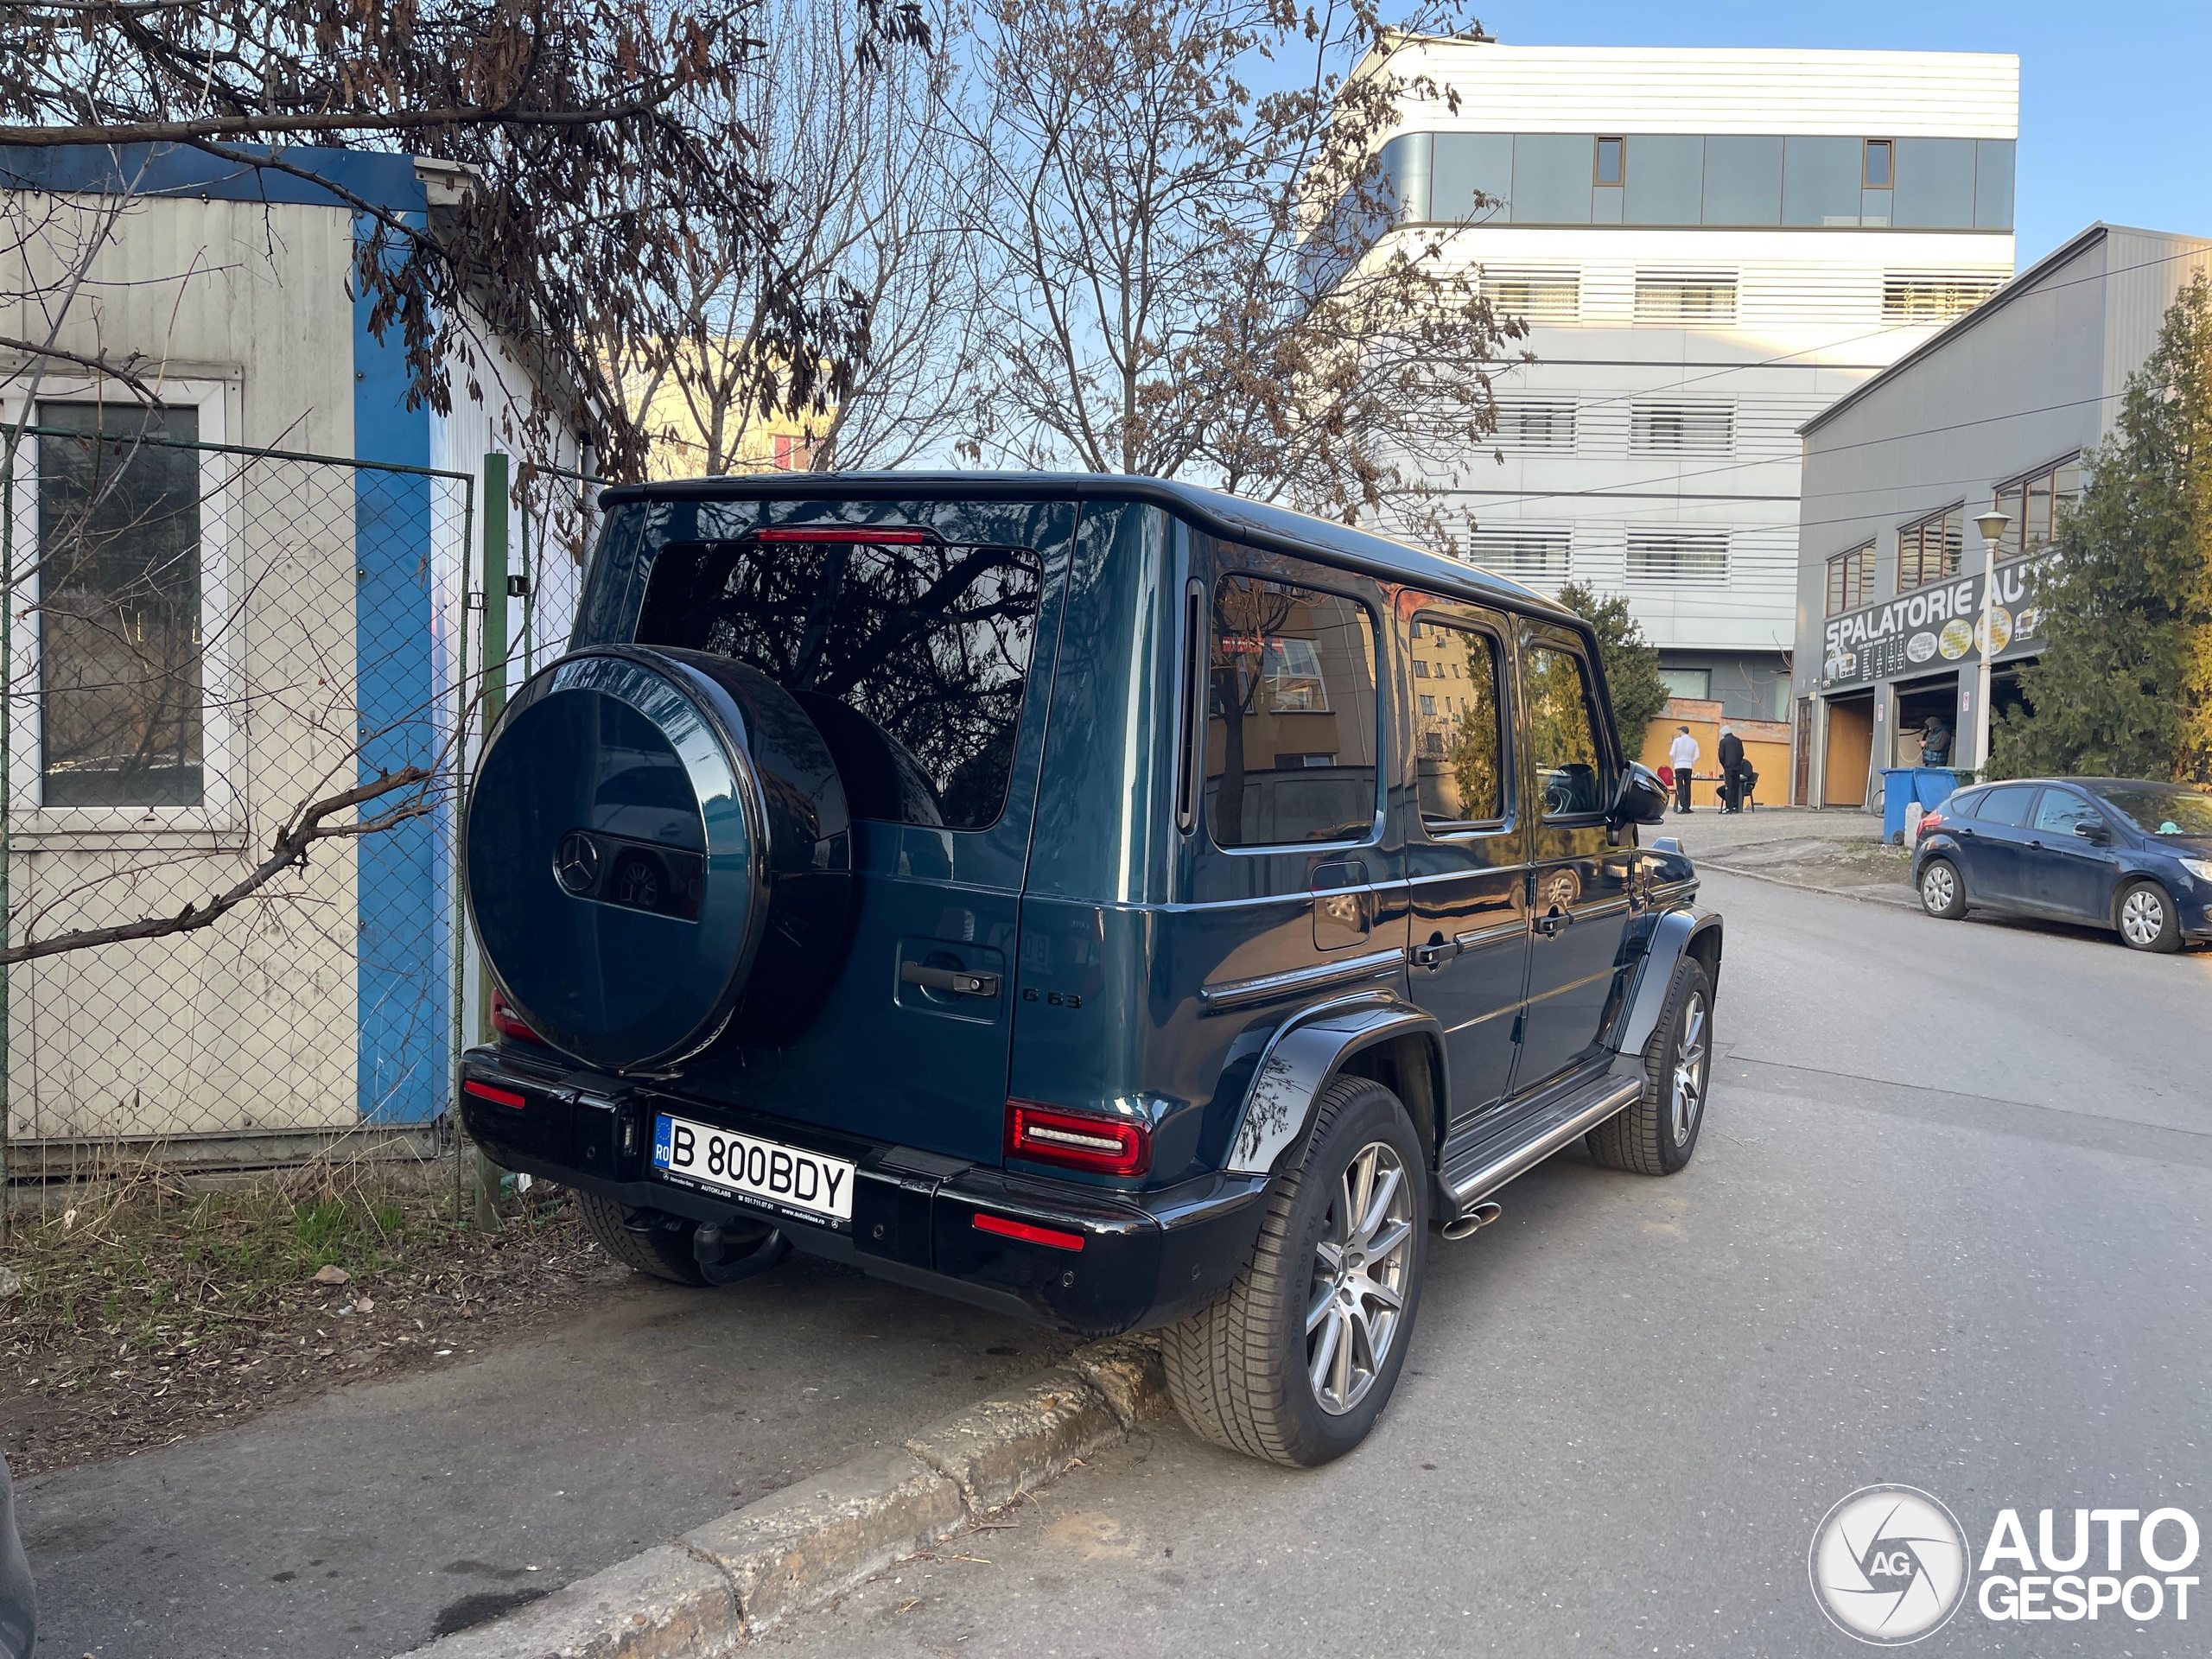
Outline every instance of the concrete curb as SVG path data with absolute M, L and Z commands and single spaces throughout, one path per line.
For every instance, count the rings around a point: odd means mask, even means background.
M 925 1427 L 899 1447 L 871 1452 L 556 1591 L 508 1616 L 412 1650 L 423 1659 L 696 1659 L 727 1653 L 761 1627 L 820 1604 L 1057 1478 L 1075 1461 L 1124 1438 L 1143 1421 L 1171 1409 L 1157 1343 L 1130 1338 L 1087 1345 L 1055 1369 Z

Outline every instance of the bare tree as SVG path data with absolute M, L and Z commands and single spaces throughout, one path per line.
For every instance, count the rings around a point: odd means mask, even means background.
M 994 238 L 1007 276 L 993 288 L 989 359 L 1002 371 L 979 404 L 969 448 L 976 456 L 1203 480 L 1351 522 L 1387 517 L 1433 541 L 1449 542 L 1452 528 L 1438 505 L 1462 456 L 1470 458 L 1495 424 L 1489 377 L 1509 359 L 1522 326 L 1494 316 L 1473 278 L 1446 264 L 1438 236 L 1415 243 L 1381 234 L 1400 217 L 1382 150 L 1408 92 L 1450 98 L 1392 67 L 1406 31 L 1452 33 L 1459 20 L 1446 3 L 1387 29 L 1366 0 L 1306 11 L 1262 0 L 995 0 L 976 59 L 986 91 L 970 135 L 994 169 Z M 1259 76 L 1288 84 L 1255 93 Z
M 601 344 L 664 336 L 682 311 L 690 239 L 699 232 L 762 273 L 763 333 L 786 361 L 784 391 L 800 405 L 842 391 L 845 359 L 865 321 L 859 295 L 810 289 L 785 272 L 776 255 L 772 194 L 743 106 L 760 66 L 759 0 L 679 10 L 662 0 L 438 0 L 394 10 L 374 0 L 283 0 L 243 10 L 209 0 L 0 0 L 0 152 L 73 145 L 182 144 L 229 159 L 243 168 L 313 178 L 376 226 L 359 248 L 354 279 L 372 301 L 372 327 L 401 331 L 415 372 L 415 398 L 448 409 L 448 361 L 458 356 L 474 375 L 483 359 L 476 326 L 554 365 L 540 384 L 572 388 L 580 409 L 536 408 L 543 420 L 588 423 L 614 476 L 641 473 L 645 446 Z M 461 163 L 470 182 L 461 199 L 424 226 L 320 177 L 283 147 L 304 142 L 403 150 Z M 926 35 L 913 0 L 861 0 L 847 38 L 863 67 Z
M 42 664 L 71 663 L 69 683 L 8 689 L 38 700 L 49 780 L 137 801 L 173 777 L 190 797 L 205 719 L 242 716 L 202 675 L 202 658 L 271 595 L 231 594 L 222 616 L 201 613 L 194 520 L 203 487 L 235 495 L 256 473 L 251 457 L 184 466 L 199 482 L 162 484 L 178 454 L 161 423 L 165 358 L 158 341 L 86 342 L 86 280 L 138 207 L 141 174 L 167 149 L 189 148 L 251 175 L 306 180 L 352 208 L 360 226 L 351 276 L 378 335 L 398 334 L 413 377 L 409 402 L 443 412 L 521 359 L 530 378 L 504 390 L 526 413 L 513 441 L 527 459 L 552 459 L 559 435 L 588 432 L 607 474 L 641 476 L 648 448 L 618 372 L 627 351 L 683 327 L 696 249 L 709 245 L 753 277 L 756 339 L 784 369 L 775 393 L 798 408 L 840 404 L 872 306 L 868 294 L 785 265 L 772 186 L 747 111 L 763 68 L 760 0 L 678 10 L 663 0 L 433 0 L 393 11 L 374 0 L 283 0 L 244 10 L 208 0 L 0 0 L 0 201 L 12 270 L 28 275 L 0 336 L 0 380 L 23 404 L 0 445 L 0 479 L 11 480 L 44 385 L 57 373 L 92 385 L 97 403 L 141 406 L 77 443 L 42 437 L 38 547 L 11 546 L 5 579 L 11 611 L 35 579 Z M 110 872 L 112 925 L 46 929 L 16 901 L 0 963 L 198 930 L 238 906 L 275 899 L 318 841 L 388 830 L 448 804 L 451 753 L 383 759 L 390 729 L 359 720 L 352 673 L 305 668 L 302 680 L 237 694 L 285 701 L 313 753 L 295 801 L 260 800 L 267 855 L 207 878 L 181 855 L 137 855 Z M 305 143 L 442 158 L 459 187 L 424 219 L 356 195 L 293 147 Z M 852 73 L 877 77 L 927 36 L 913 0 L 855 0 L 840 32 Z M 168 887 L 207 880 L 181 913 L 139 906 L 167 858 Z M 67 146 L 106 158 L 88 189 Z M 437 723 L 428 708 L 403 716 L 411 730 Z
M 776 235 L 769 261 L 737 226 L 717 225 L 678 249 L 679 327 L 664 337 L 634 341 L 620 369 L 634 419 L 646 429 L 665 472 L 721 474 L 774 458 L 797 467 L 898 467 L 940 444 L 954 424 L 980 348 L 981 245 L 971 233 L 982 164 L 946 114 L 952 61 L 941 52 L 861 53 L 871 23 L 863 15 L 817 0 L 772 0 L 758 19 L 764 40 L 760 73 L 748 78 L 734 112 L 756 141 Z M 798 359 L 785 315 L 794 295 L 822 313 L 845 315 L 852 324 L 837 377 L 815 375 Z

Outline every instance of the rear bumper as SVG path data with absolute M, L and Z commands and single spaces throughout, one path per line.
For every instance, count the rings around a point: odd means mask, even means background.
M 542 1177 L 639 1209 L 654 1209 L 701 1221 L 773 1222 L 799 1250 L 851 1264 L 876 1275 L 1087 1338 L 1116 1334 L 1167 1322 L 1217 1296 L 1251 1254 L 1264 1209 L 1266 1178 L 1216 1174 L 1161 1191 L 1128 1194 L 1036 1177 L 766 1119 L 597 1074 L 568 1070 L 550 1056 L 543 1068 L 506 1049 L 473 1049 L 463 1057 L 462 1076 L 524 1100 L 517 1109 L 462 1090 L 458 1107 L 469 1135 L 500 1166 Z M 677 1184 L 653 1173 L 646 1162 L 653 1115 L 662 1109 L 850 1161 L 855 1166 L 851 1224 L 833 1225 Z M 1012 1236 L 976 1225 L 978 1216 L 1079 1239 L 1079 1249 Z

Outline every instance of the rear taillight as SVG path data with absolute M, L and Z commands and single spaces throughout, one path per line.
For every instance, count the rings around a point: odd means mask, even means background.
M 492 995 L 489 1020 L 494 1032 L 502 1038 L 542 1045 L 544 1040 L 515 1014 L 502 995 L 495 990 Z
M 519 1092 L 505 1089 L 474 1079 L 463 1082 L 463 1093 L 513 1109 L 523 1109 L 527 1108 L 527 1098 Z
M 1121 1176 L 1140 1175 L 1148 1169 L 1151 1152 L 1149 1126 L 1132 1119 L 1071 1112 L 1018 1100 L 1007 1102 L 1005 1148 L 1007 1156 Z
M 1933 810 L 1929 810 L 1923 813 L 1919 821 L 1916 837 L 1923 836 L 1942 826 L 1944 821 L 1941 814 Z

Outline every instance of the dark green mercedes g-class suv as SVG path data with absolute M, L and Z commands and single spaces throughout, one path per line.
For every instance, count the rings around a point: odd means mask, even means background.
M 569 654 L 522 687 L 491 732 L 465 816 L 467 899 L 495 995 L 496 1043 L 465 1056 L 459 1103 L 467 1130 L 499 1164 L 570 1185 L 603 1246 L 643 1271 L 707 1285 L 758 1273 L 792 1248 L 1077 1333 L 1159 1330 L 1179 1410 L 1209 1440 L 1278 1463 L 1317 1465 L 1358 1444 L 1388 1401 L 1412 1338 L 1432 1232 L 1459 1239 L 1497 1215 L 1500 1187 L 1579 1139 L 1606 1166 L 1663 1176 L 1693 1156 L 1707 1096 L 1722 933 L 1674 843 L 1637 844 L 1666 804 L 1658 781 L 1623 751 L 1591 632 L 1556 603 L 1476 569 L 1355 531 L 1196 488 L 1126 477 L 791 474 L 613 488 Z

